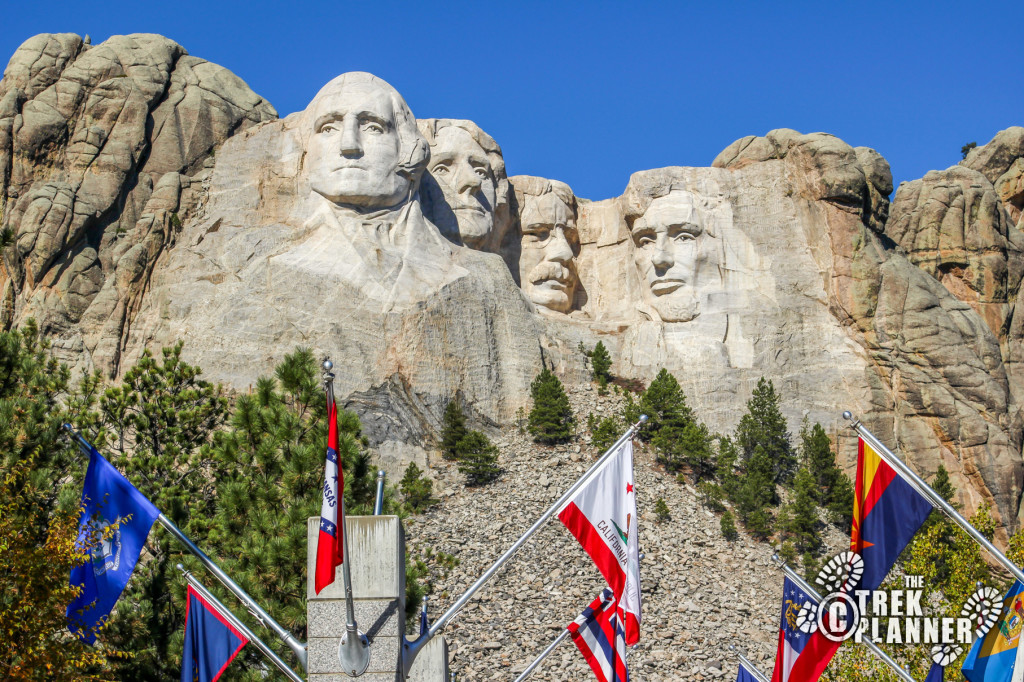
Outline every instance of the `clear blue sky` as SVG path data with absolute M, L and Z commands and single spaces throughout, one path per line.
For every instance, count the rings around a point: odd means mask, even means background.
M 170 3 L 2 0 L 0 50 L 5 62 L 22 41 L 42 31 L 90 34 L 95 45 L 113 34 L 156 32 L 176 40 L 194 55 L 226 66 L 285 114 L 302 109 L 324 82 L 344 71 L 367 70 L 393 83 L 418 117 L 472 118 L 502 145 L 510 174 L 535 174 L 568 182 L 580 196 L 597 199 L 620 195 L 632 171 L 671 165 L 705 166 L 734 139 L 780 127 L 833 133 L 853 145 L 873 146 L 889 160 L 897 183 L 958 163 L 964 142 L 986 143 L 999 129 L 1024 124 L 1024 2 L 686 2 L 390 2 L 380 1 L 315 3 L 296 0 L 229 2 L 180 0 Z

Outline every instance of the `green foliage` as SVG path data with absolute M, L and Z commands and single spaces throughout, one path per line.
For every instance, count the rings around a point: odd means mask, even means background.
M 662 497 L 657 499 L 654 511 L 659 523 L 667 521 L 671 518 L 669 507 Z
M 735 495 L 735 502 L 741 518 L 748 524 L 751 514 L 760 511 L 764 511 L 769 507 L 776 505 L 779 500 L 773 477 L 774 471 L 773 464 L 764 448 L 758 444 L 753 455 L 747 463 L 746 470 L 740 480 Z
M 412 513 L 418 513 L 438 502 L 433 496 L 433 481 L 423 476 L 422 472 L 415 462 L 410 462 L 405 471 L 399 486 L 404 498 L 404 503 L 408 511 Z
M 533 406 L 528 419 L 528 430 L 536 442 L 547 444 L 554 444 L 568 441 L 571 437 L 573 417 L 568 398 L 558 377 L 545 367 L 531 383 L 531 394 L 533 401 Z
M 591 443 L 598 451 L 603 452 L 613 445 L 624 432 L 625 430 L 623 426 L 618 420 L 613 417 L 606 417 L 599 420 L 595 420 L 595 424 L 591 431 Z
M 697 491 L 701 504 L 708 509 L 712 511 L 719 512 L 725 509 L 722 498 L 723 494 L 720 486 L 710 481 L 703 481 L 697 485 Z
M 610 355 L 602 342 L 599 340 L 594 349 L 589 355 L 591 363 L 594 378 L 603 390 L 612 378 L 610 370 L 612 364 Z
M 802 552 L 814 554 L 821 548 L 822 542 L 818 532 L 817 493 L 814 477 L 806 467 L 800 469 L 796 476 L 794 490 L 793 500 L 791 504 L 791 519 L 788 531 L 793 537 L 797 548 Z
M 811 428 L 806 419 L 800 432 L 801 448 L 801 460 L 813 477 L 815 502 L 828 512 L 829 519 L 843 530 L 848 532 L 852 521 L 854 491 L 850 480 L 837 465 L 830 439 L 820 424 L 816 423 Z
M 720 522 L 720 527 L 723 537 L 730 541 L 735 541 L 738 537 L 738 532 L 733 515 L 730 511 L 726 511 L 722 516 Z
M 10 226 L 0 229 L 0 250 L 2 250 L 13 244 L 15 239 L 14 231 Z M 2 217 L 2 212 L 0 212 L 0 217 Z
M 0 483 L 0 649 L 5 653 L 0 659 L 0 678 L 13 681 L 30 680 L 110 680 L 107 657 L 124 653 L 86 645 L 67 634 L 66 608 L 79 593 L 79 588 L 69 586 L 68 577 L 72 568 L 88 560 L 85 547 L 76 546 L 77 514 L 61 511 L 51 514 L 44 501 L 47 496 L 38 494 L 30 482 L 31 468 L 36 463 L 36 453 L 30 453 L 24 460 L 5 468 Z M 45 529 L 42 540 L 38 529 L 41 525 Z
M 725 498 L 735 502 L 741 485 L 741 480 L 736 471 L 736 465 L 738 458 L 738 451 L 734 442 L 727 436 L 718 436 L 718 453 L 715 473 L 715 477 L 719 483 Z
M 465 417 L 459 404 L 456 400 L 452 400 L 447 405 L 444 413 L 441 437 L 442 441 L 442 455 L 445 459 L 452 460 L 457 459 L 457 445 L 467 434 L 465 422 Z
M 467 485 L 474 486 L 486 484 L 496 479 L 501 473 L 501 468 L 497 465 L 498 457 L 498 450 L 483 433 L 474 430 L 469 432 L 457 445 L 458 457 L 458 470 L 467 477 Z
M 691 408 L 687 405 L 685 396 L 675 377 L 662 367 L 656 378 L 642 394 L 638 402 L 634 400 L 630 394 L 626 394 L 625 414 L 628 422 L 635 423 L 642 413 L 648 415 L 648 422 L 640 429 L 640 439 L 651 442 L 665 427 L 676 434 L 681 434 L 683 427 L 695 421 Z
M 773 518 L 770 512 L 764 509 L 760 509 L 749 514 L 745 522 L 748 532 L 757 539 L 764 541 L 768 539 L 774 534 L 773 527 Z
M 972 141 L 962 146 L 960 151 L 963 159 L 966 159 L 970 151 L 977 147 L 977 141 Z
M 741 417 L 736 436 L 741 455 L 744 461 L 748 461 L 752 458 L 757 447 L 762 447 L 773 464 L 773 480 L 777 483 L 788 483 L 795 472 L 797 460 L 789 440 L 788 427 L 779 407 L 780 399 L 776 393 L 772 382 L 762 377 L 747 404 L 747 412 Z
M 781 545 L 778 551 L 779 558 L 786 564 L 794 568 L 796 560 L 799 555 L 792 541 L 790 540 L 785 540 Z

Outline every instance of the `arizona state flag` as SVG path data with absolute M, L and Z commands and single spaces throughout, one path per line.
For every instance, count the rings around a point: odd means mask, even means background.
M 900 554 L 923 524 L 932 509 L 932 505 L 890 467 L 862 437 L 859 441 L 858 461 L 851 542 L 851 549 L 859 554 L 864 562 L 864 573 L 857 587 L 863 590 L 877 590 Z

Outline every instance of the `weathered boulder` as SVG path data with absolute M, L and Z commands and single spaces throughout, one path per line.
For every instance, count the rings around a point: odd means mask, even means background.
M 1008 210 L 1011 220 L 1016 223 L 1019 229 L 1024 229 L 1022 224 L 1024 204 L 1024 127 L 1014 126 L 1000 132 L 986 145 L 972 149 L 960 164 L 981 173 L 993 184 L 1000 199 Z
M 124 330 L 153 264 L 195 202 L 214 149 L 236 131 L 276 117 L 275 110 L 226 69 L 188 55 L 182 46 L 158 35 L 115 36 L 98 46 L 86 45 L 77 35 L 43 35 L 28 39 L 13 56 L 0 84 L 0 199 L 3 226 L 14 230 L 16 247 L 6 253 L 0 279 L 10 301 L 0 318 L 5 327 L 31 316 L 38 318 L 45 333 L 57 338 L 57 349 L 80 366 L 84 349 L 89 363 L 111 373 L 117 371 Z

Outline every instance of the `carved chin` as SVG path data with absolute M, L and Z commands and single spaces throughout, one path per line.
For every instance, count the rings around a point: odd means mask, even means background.
M 545 282 L 538 285 L 528 285 L 525 292 L 530 300 L 536 305 L 551 311 L 564 314 L 570 312 L 573 300 L 573 289 L 564 290 L 557 288 L 550 288 Z
M 464 244 L 472 248 L 480 248 L 488 239 L 493 228 L 493 215 L 476 210 L 464 209 L 456 209 L 455 213 L 461 238 Z
M 691 321 L 700 315 L 700 308 L 699 301 L 693 292 L 675 292 L 669 295 L 659 296 L 650 295 L 650 302 L 652 306 L 664 322 L 687 322 Z

